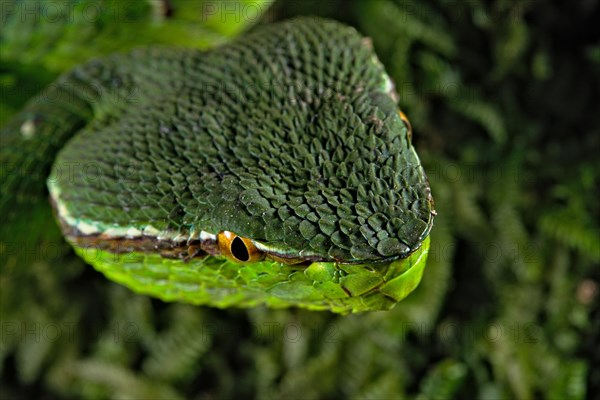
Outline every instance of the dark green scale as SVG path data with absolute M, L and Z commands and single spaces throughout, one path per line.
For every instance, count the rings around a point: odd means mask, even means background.
M 58 154 L 48 187 L 65 234 L 78 244 L 103 248 L 102 240 L 125 241 L 135 250 L 136 240 L 151 242 L 156 249 L 202 242 L 203 248 L 190 256 L 201 258 L 219 258 L 214 252 L 206 252 L 217 233 L 227 230 L 254 242 L 268 255 L 291 258 L 305 266 L 315 261 L 349 264 L 388 263 L 405 258 L 419 249 L 431 229 L 434 211 L 428 183 L 410 139 L 409 132 L 397 109 L 393 87 L 367 40 L 351 28 L 335 22 L 312 18 L 303 18 L 259 28 L 232 43 L 207 52 L 161 48 L 140 50 L 88 63 L 63 76 L 49 91 L 58 90 L 66 100 L 57 103 L 34 101 L 8 125 L 6 136 L 33 146 L 57 136 L 55 148 L 75 133 Z M 23 190 L 21 182 L 2 182 L 3 190 L 14 192 Z M 309 298 L 288 305 L 305 305 Z M 59 123 L 50 122 L 55 114 Z

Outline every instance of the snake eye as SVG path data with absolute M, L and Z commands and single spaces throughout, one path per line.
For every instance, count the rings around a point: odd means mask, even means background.
M 412 127 L 410 122 L 405 114 L 401 111 L 399 111 L 399 114 L 402 121 L 403 121 L 407 128 L 408 132 L 408 137 L 409 141 L 412 140 Z
M 249 239 L 243 238 L 230 231 L 222 231 L 217 236 L 218 246 L 222 255 L 236 262 L 251 262 L 258 261 L 264 258 L 264 253 L 256 248 L 256 246 Z

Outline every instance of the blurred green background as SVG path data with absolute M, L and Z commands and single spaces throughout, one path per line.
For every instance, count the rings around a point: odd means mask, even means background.
M 92 57 L 154 43 L 206 48 L 223 43 L 257 25 L 300 15 L 321 15 L 349 23 L 373 39 L 374 48 L 397 86 L 401 107 L 413 124 L 415 145 L 429 175 L 437 210 L 430 257 L 421 286 L 392 311 L 343 316 L 299 310 L 219 309 L 172 304 L 136 294 L 108 280 L 81 261 L 62 240 L 45 200 L 28 210 L 22 221 L 0 227 L 0 399 L 52 398 L 303 398 L 386 398 L 577 399 L 592 398 L 600 393 L 600 67 L 599 4 L 594 0 L 565 3 L 534 1 L 365 0 L 223 1 L 194 0 L 150 1 L 0 1 L 0 125 L 63 70 Z

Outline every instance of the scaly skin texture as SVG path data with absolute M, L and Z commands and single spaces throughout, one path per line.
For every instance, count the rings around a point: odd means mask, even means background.
M 394 88 L 367 41 L 352 28 L 333 22 L 308 17 L 260 28 L 235 42 L 208 52 L 153 47 L 90 62 L 63 76 L 10 122 L 3 133 L 11 149 L 23 144 L 43 171 L 52 153 L 60 149 L 48 179 L 51 199 L 65 235 L 85 259 L 110 278 L 141 292 L 172 300 L 225 307 L 264 304 L 276 307 L 295 306 L 341 312 L 388 309 L 416 288 L 425 263 L 434 211 L 428 183 L 410 139 L 409 129 L 396 107 Z M 239 264 L 222 257 L 214 235 L 226 230 L 251 240 L 269 259 L 265 261 Z M 9 176 L 0 181 L 3 193 L 27 193 L 37 183 Z M 23 153 L 3 150 L 2 159 L 18 162 Z M 39 146 L 44 144 L 48 153 L 40 156 Z M 286 266 L 285 258 L 301 264 Z
M 115 254 L 91 248 L 76 248 L 78 254 L 85 260 L 109 278 L 126 286 L 139 293 L 151 295 L 166 301 L 180 301 L 200 305 L 206 304 L 220 308 L 233 307 L 251 307 L 264 304 L 274 308 L 297 306 L 313 310 L 326 310 L 343 314 L 374 310 L 388 310 L 414 290 L 420 282 L 429 249 L 429 237 L 427 237 L 421 247 L 407 258 L 388 263 L 376 264 L 347 265 L 330 262 L 315 262 L 306 268 L 269 261 L 243 265 L 217 257 L 209 257 L 182 262 L 163 258 L 159 255 L 138 253 Z

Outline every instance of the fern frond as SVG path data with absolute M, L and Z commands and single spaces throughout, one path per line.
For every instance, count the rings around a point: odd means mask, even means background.
M 419 400 L 440 399 L 453 399 L 456 392 L 461 386 L 468 373 L 464 365 L 454 360 L 446 359 L 436 364 L 428 373 L 420 385 L 420 393 L 415 397 Z

